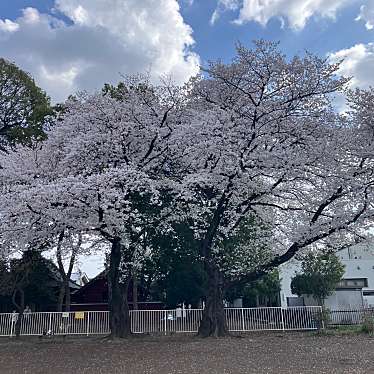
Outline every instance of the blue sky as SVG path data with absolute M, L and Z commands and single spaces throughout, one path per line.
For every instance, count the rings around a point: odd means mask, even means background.
M 43 12 L 49 11 L 54 5 L 54 0 L 35 0 L 37 1 L 29 0 L 4 0 L 0 2 L 0 12 L 1 18 L 7 18 L 12 19 L 16 18 L 21 15 L 21 9 L 29 7 L 34 7 L 38 9 Z
M 162 74 L 169 74 L 179 84 L 198 72 L 198 65 L 204 65 L 207 60 L 222 59 L 229 62 L 235 53 L 235 43 L 239 41 L 251 47 L 251 41 L 259 38 L 280 41 L 282 50 L 288 55 L 300 54 L 307 50 L 323 56 L 330 56 L 332 62 L 345 57 L 340 73 L 356 77 L 352 84 L 358 86 L 374 85 L 374 78 L 371 73 L 374 62 L 374 0 L 121 0 L 1 0 L 0 5 L 0 54 L 31 73 L 42 88 L 56 101 L 62 101 L 71 93 L 81 90 L 95 91 L 106 82 L 116 83 L 123 75 L 147 71 L 155 81 Z
M 255 22 L 251 22 L 241 25 L 233 24 L 238 12 L 226 12 L 213 26 L 208 22 L 217 5 L 217 1 L 213 0 L 202 1 L 196 0 L 191 7 L 182 2 L 181 12 L 186 22 L 193 27 L 196 44 L 195 48 L 199 55 L 205 59 L 213 59 L 222 58 L 229 61 L 235 53 L 235 43 L 239 41 L 247 45 L 254 39 L 262 38 L 281 42 L 281 48 L 289 55 L 301 53 L 306 49 L 318 54 L 322 54 L 350 47 L 358 42 L 367 43 L 374 40 L 374 32 L 369 33 L 361 22 L 354 21 L 360 11 L 360 6 L 366 2 L 351 1 L 351 5 L 342 9 L 337 12 L 336 20 L 318 17 L 311 18 L 303 30 L 293 30 L 288 27 L 281 27 L 281 22 L 275 18 L 271 19 L 265 27 Z

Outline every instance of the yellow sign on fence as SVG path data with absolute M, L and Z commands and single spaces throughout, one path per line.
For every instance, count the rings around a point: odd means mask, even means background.
M 84 314 L 84 312 L 75 312 L 75 319 L 84 319 L 85 312 Z

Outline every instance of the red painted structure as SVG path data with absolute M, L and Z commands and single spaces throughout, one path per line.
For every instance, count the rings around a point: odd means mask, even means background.
M 79 289 L 74 292 L 71 297 L 72 301 L 71 306 L 71 311 L 108 311 L 108 285 L 105 273 L 101 273 Z M 138 285 L 138 309 L 145 310 L 155 310 L 164 309 L 163 303 L 158 301 L 151 301 L 145 300 L 144 291 L 140 285 Z M 129 288 L 128 297 L 128 301 L 130 309 L 134 309 L 132 304 L 133 296 L 132 291 L 133 289 L 131 281 Z

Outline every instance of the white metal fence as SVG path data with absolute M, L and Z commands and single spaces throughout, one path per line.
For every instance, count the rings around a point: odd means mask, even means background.
M 109 313 L 105 311 L 99 311 L 95 312 L 71 312 L 67 313 L 55 312 L 40 312 L 24 314 L 21 323 L 20 334 L 25 336 L 30 335 L 87 335 L 107 334 L 110 332 L 109 327 Z M 15 332 L 15 326 L 18 316 L 16 313 L 10 313 L 6 314 L 0 314 L 0 336 L 12 336 Z
M 229 331 L 244 331 L 297 330 L 312 330 L 322 328 L 321 315 L 321 307 L 297 307 L 283 308 L 277 307 L 267 308 L 229 308 L 225 310 L 226 314 L 226 320 Z
M 358 308 L 350 308 L 346 307 L 338 310 L 330 310 L 328 315 L 329 321 L 327 322 L 331 325 L 355 325 L 362 324 L 366 318 L 374 318 L 374 308 L 364 308 L 366 309 Z
M 303 307 L 283 308 L 275 307 L 273 308 L 225 308 L 226 320 L 228 329 L 233 332 L 283 330 L 311 330 L 321 328 L 321 307 Z M 95 312 L 51 312 L 29 313 L 22 316 L 20 335 L 92 335 L 109 334 L 109 311 L 97 311 Z M 133 333 L 166 333 L 197 332 L 202 315 L 203 309 L 185 309 L 183 310 L 138 310 L 130 312 L 131 329 Z M 18 316 L 9 312 L 8 314 L 0 314 L 0 336 L 13 336 L 15 332 L 15 326 Z

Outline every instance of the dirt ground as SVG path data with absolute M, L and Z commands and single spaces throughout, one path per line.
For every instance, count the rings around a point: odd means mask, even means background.
M 101 338 L 71 338 L 64 341 L 57 337 L 40 341 L 36 338 L 19 341 L 7 339 L 0 339 L 0 374 L 50 374 L 74 374 L 78 373 L 103 374 L 170 374 L 174 373 L 183 374 L 232 374 L 253 373 L 257 374 L 272 373 L 282 374 L 311 373 L 347 374 L 366 373 L 374 374 L 374 338 L 364 335 L 330 336 L 317 336 L 310 333 L 289 333 L 285 334 L 271 333 L 266 334 L 250 334 L 239 337 L 220 339 L 202 339 L 191 336 L 139 337 L 122 341 L 108 341 Z

